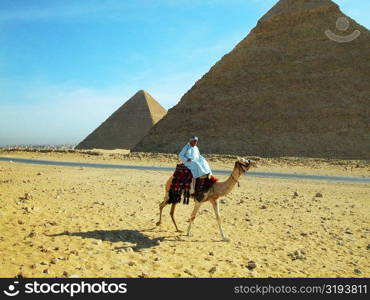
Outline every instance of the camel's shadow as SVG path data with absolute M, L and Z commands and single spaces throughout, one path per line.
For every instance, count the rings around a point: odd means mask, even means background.
M 154 247 L 159 245 L 162 240 L 164 240 L 164 237 L 160 237 L 152 239 L 142 233 L 138 230 L 132 230 L 124 229 L 122 230 L 97 230 L 82 232 L 72 232 L 66 231 L 61 233 L 48 235 L 46 235 L 50 237 L 65 236 L 77 236 L 82 238 L 86 238 L 95 239 L 103 241 L 108 241 L 113 243 L 120 242 L 126 242 L 131 243 L 136 245 L 131 248 L 135 251 L 139 251 L 143 249 Z M 126 249 L 130 247 L 126 246 L 128 247 L 121 246 L 123 247 L 116 247 L 115 250 Z

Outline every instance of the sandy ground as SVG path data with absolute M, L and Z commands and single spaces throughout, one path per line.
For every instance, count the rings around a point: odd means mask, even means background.
M 370 277 L 370 185 L 364 184 L 336 183 L 321 181 L 270 179 L 244 177 L 230 195 L 219 200 L 225 233 L 232 240 L 228 243 L 221 241 L 213 211 L 209 203 L 203 204 L 194 224 L 192 238 L 175 231 L 169 215 L 169 207 L 165 208 L 161 227 L 154 226 L 158 216 L 158 205 L 163 199 L 165 182 L 172 172 L 143 171 L 47 166 L 4 162 L 0 162 L 0 277 L 250 277 Z M 307 160 L 287 158 L 278 160 L 260 160 L 261 166 L 258 170 L 285 171 L 296 173 L 360 176 L 369 176 L 369 162 L 354 161 Z M 176 156 L 108 153 L 97 155 L 70 153 L 0 152 L 0 156 L 8 156 L 71 161 L 80 161 L 154 165 L 174 165 Z M 180 229 L 186 230 L 188 218 L 193 207 L 192 203 L 188 206 L 181 204 L 176 207 L 176 218 Z M 209 159 L 212 168 L 232 169 L 234 158 L 217 156 Z M 227 179 L 220 175 L 220 180 Z

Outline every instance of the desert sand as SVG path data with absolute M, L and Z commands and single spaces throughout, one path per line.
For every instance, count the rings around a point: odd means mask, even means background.
M 36 165 L 11 162 L 0 162 L 0 277 L 370 277 L 370 192 L 369 185 L 319 181 L 258 178 L 245 176 L 240 180 L 240 187 L 236 187 L 227 197 L 220 199 L 220 207 L 225 234 L 232 240 L 228 242 L 221 241 L 213 211 L 209 203 L 203 204 L 194 224 L 192 237 L 184 236 L 193 205 L 178 204 L 175 216 L 182 233 L 175 232 L 169 213 L 169 207 L 165 207 L 162 225 L 157 228 L 158 206 L 164 195 L 164 184 L 171 172 L 104 169 Z M 175 166 L 176 155 L 151 154 L 93 150 L 94 151 L 50 152 L 0 151 L 0 156 L 22 157 L 54 160 L 113 163 L 123 164 Z M 264 171 L 347 176 L 369 176 L 369 162 L 314 159 L 282 158 L 278 159 L 260 159 L 258 171 Z M 235 160 L 233 156 L 209 155 L 208 159 L 212 168 L 232 169 Z M 227 176 L 216 176 L 223 181 Z

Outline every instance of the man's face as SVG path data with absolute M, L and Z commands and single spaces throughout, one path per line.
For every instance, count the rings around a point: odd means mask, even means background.
M 197 141 L 195 140 L 191 141 L 190 140 L 190 145 L 193 147 L 197 145 Z

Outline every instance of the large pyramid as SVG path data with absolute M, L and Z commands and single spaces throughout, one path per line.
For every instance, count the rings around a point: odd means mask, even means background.
M 281 0 L 259 20 L 257 26 L 229 53 L 218 62 L 185 94 L 177 105 L 168 111 L 167 115 L 151 129 L 149 133 L 134 147 L 135 151 L 178 152 L 191 134 L 200 137 L 199 145 L 202 153 L 222 153 L 267 156 L 295 156 L 370 159 L 369 110 L 370 98 L 370 31 L 344 15 L 336 4 L 328 0 Z M 325 32 L 330 29 L 334 35 L 348 36 L 357 29 L 362 33 L 351 42 L 340 43 L 328 38 Z M 350 27 L 344 32 L 345 23 L 343 17 L 348 19 Z
M 146 91 L 140 90 L 119 108 L 105 121 L 82 141 L 76 147 L 76 149 L 90 149 L 94 148 L 105 149 L 132 149 L 136 144 L 150 129 L 157 122 L 168 112 L 148 93 Z

